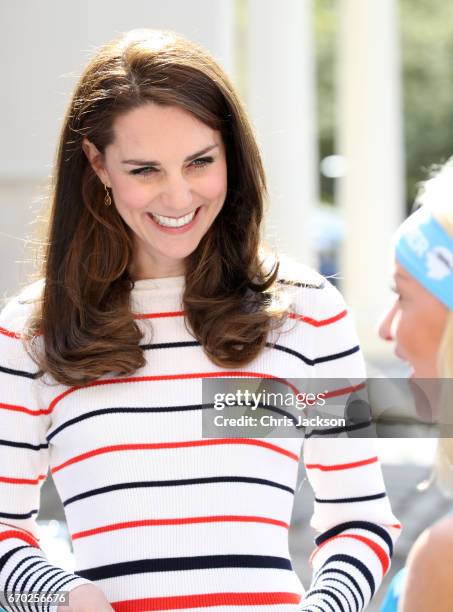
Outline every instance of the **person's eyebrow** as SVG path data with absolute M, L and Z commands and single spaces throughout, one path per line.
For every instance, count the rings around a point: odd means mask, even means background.
M 161 162 L 155 161 L 132 159 L 128 159 L 126 160 L 122 160 L 122 164 L 127 164 L 141 166 L 159 166 Z M 209 152 L 220 145 L 214 144 L 208 146 L 197 152 L 185 158 L 185 162 L 193 161 L 195 159 Z

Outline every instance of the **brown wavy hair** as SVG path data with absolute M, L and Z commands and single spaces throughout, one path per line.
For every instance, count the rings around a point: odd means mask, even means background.
M 84 136 L 102 152 L 113 140 L 113 121 L 120 115 L 148 103 L 180 107 L 222 135 L 226 153 L 228 184 L 226 199 L 221 211 L 195 250 L 185 261 L 185 287 L 183 297 L 186 324 L 213 363 L 223 367 L 240 367 L 254 359 L 265 345 L 268 332 L 281 326 L 285 319 L 286 309 L 277 281 L 279 262 L 276 258 L 271 269 L 266 269 L 260 255 L 262 244 L 260 235 L 266 186 L 261 158 L 249 121 L 238 97 L 224 72 L 206 51 L 172 32 L 142 29 L 128 32 L 101 47 L 84 71 L 75 89 L 64 120 L 54 168 L 48 214 L 45 220 L 46 237 L 35 276 L 44 279 L 42 296 L 24 334 L 41 374 L 48 372 L 56 382 L 71 386 L 87 384 L 106 374 L 129 375 L 145 364 L 145 355 L 139 343 L 143 336 L 130 309 L 130 292 L 135 284 L 129 272 L 134 252 L 132 232 L 113 206 L 104 207 L 104 186 L 95 174 L 82 149 Z M 37 348 L 37 335 L 42 335 L 42 351 Z

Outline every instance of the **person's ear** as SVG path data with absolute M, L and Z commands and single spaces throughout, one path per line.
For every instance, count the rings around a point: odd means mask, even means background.
M 110 181 L 109 176 L 104 164 L 104 158 L 95 145 L 91 142 L 85 137 L 84 137 L 82 141 L 82 148 L 93 170 L 97 175 L 103 184 L 110 187 Z

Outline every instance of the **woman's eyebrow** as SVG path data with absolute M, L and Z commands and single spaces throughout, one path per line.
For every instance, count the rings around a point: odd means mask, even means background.
M 151 161 L 132 159 L 122 160 L 123 165 L 124 164 L 136 165 L 141 166 L 159 166 L 161 162 L 155 161 Z M 214 143 L 213 145 L 209 145 L 201 150 L 185 158 L 184 162 L 192 161 L 198 157 L 203 155 L 207 153 L 220 145 Z

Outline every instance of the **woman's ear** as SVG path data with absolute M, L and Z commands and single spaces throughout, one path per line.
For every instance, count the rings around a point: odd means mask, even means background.
M 103 156 L 99 151 L 96 146 L 85 137 L 84 137 L 82 141 L 82 148 L 93 170 L 97 175 L 101 181 L 101 182 L 110 187 L 110 182 L 109 177 L 104 165 L 104 161 Z

